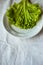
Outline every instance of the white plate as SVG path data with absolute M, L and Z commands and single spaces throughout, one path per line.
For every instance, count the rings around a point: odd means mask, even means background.
M 25 30 L 25 33 L 23 29 L 22 31 L 19 29 L 19 30 L 17 28 L 14 28 L 14 26 L 12 26 L 12 28 L 9 25 L 7 18 L 6 18 L 6 15 L 4 15 L 4 17 L 3 17 L 3 23 L 5 28 L 6 28 L 7 31 L 12 34 L 13 36 L 22 37 L 22 38 L 30 38 L 36 35 L 36 34 L 38 34 L 41 30 L 43 25 L 43 15 L 35 27 L 29 30 L 28 30 L 27 31 Z M 17 30 L 20 32 L 17 32 Z M 21 32 L 23 32 L 21 33 Z M 13 29 L 12 29 L 13 28 Z

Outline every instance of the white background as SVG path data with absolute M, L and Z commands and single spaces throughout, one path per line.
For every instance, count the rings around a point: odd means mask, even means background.
M 7 4 L 6 6 L 6 2 L 9 3 L 8 1 L 10 0 L 0 0 L 0 65 L 43 65 L 43 28 L 42 30 L 39 34 L 32 38 L 28 39 L 22 39 L 11 36 L 13 35 L 8 34 L 3 25 L 3 18 L 2 20 L 3 16 L 3 11 L 5 11 L 4 8 L 6 8 Z M 8 44 L 7 41 L 7 34 L 9 37 L 10 38 Z

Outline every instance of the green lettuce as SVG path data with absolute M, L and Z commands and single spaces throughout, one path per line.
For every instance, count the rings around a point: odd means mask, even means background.
M 18 3 L 15 2 L 12 6 L 11 4 L 10 8 L 9 8 L 6 13 L 8 20 L 8 21 L 10 25 L 14 25 L 14 26 L 24 29 L 29 29 L 34 27 L 37 23 L 41 16 L 41 9 L 39 5 L 40 4 L 33 4 L 31 3 L 27 0 L 22 0 Z

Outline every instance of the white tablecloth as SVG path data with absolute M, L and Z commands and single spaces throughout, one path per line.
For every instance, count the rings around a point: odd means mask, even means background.
M 4 8 L 6 8 L 7 5 L 6 5 L 6 2 L 9 3 L 8 0 L 0 0 L 0 65 L 43 65 L 43 28 L 42 31 L 37 35 L 35 37 L 29 39 L 20 39 L 21 38 L 13 37 L 12 35 L 7 33 L 7 31 L 5 29 L 3 25 L 3 13 L 4 13 L 3 10 L 5 11 Z M 7 41 L 9 41 L 7 42 Z M 9 37 L 9 38 L 8 37 Z M 8 38 L 8 39 L 7 38 Z

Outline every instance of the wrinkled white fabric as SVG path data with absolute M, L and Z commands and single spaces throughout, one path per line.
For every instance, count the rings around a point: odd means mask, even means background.
M 3 15 L 5 11 L 9 4 L 10 0 L 0 0 L 0 65 L 43 65 L 43 28 L 42 30 L 39 34 L 32 38 L 28 39 L 22 39 L 15 37 L 8 33 L 7 32 L 4 27 L 3 24 Z

